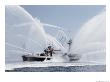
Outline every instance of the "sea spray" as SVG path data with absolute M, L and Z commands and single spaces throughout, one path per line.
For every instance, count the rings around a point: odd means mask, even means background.
M 23 48 L 24 45 L 26 49 L 27 50 L 33 52 L 33 53 L 38 51 L 42 51 L 43 49 L 46 45 L 45 32 L 40 24 L 36 22 L 32 16 L 25 10 L 22 7 L 18 6 L 6 6 L 5 10 L 6 12 L 5 17 L 6 15 L 6 34 L 5 32 L 6 36 L 6 43 L 8 43 L 19 47 Z M 7 48 L 7 44 L 6 45 L 6 62 L 8 62 L 8 60 L 11 61 L 15 62 L 17 58 L 17 60 L 21 60 L 21 56 L 24 54 L 11 53 L 7 51 L 8 50 L 15 50 L 17 48 L 13 47 L 13 49 L 10 45 L 10 49 L 8 46 L 8 49 Z M 33 40 L 39 43 L 39 44 L 34 43 L 32 40 Z M 16 35 L 20 35 L 19 34 L 23 36 L 24 37 L 20 37 Z M 42 44 L 42 48 L 38 45 L 41 44 Z M 31 23 L 32 24 L 27 24 L 27 23 Z M 15 59 L 12 58 L 15 57 Z M 24 39 L 22 38 L 25 37 Z
M 26 52 L 25 50 L 28 50 L 26 51 L 32 54 L 35 54 L 41 52 L 39 53 L 43 52 L 43 51 L 48 45 L 48 44 L 52 43 L 52 46 L 56 48 L 57 49 L 64 50 L 64 48 L 61 44 L 61 43 L 57 41 L 54 37 L 46 33 L 44 29 L 42 23 L 41 25 L 40 21 L 36 21 L 26 10 L 19 6 L 6 6 L 5 8 L 6 14 L 5 12 L 6 20 L 6 31 L 5 35 L 6 34 L 6 63 L 20 61 L 22 61 L 22 55 L 26 53 L 24 53 L 20 53 L 21 48 L 22 50 L 21 52 L 24 50 L 24 52 Z M 12 46 L 7 45 L 7 44 L 14 45 Z
M 106 52 L 105 54 L 106 44 L 106 21 L 105 17 L 106 18 L 105 16 L 106 14 L 104 9 L 102 12 L 95 16 L 82 26 L 82 27 L 78 32 L 74 38 L 73 41 L 72 47 L 70 53 L 72 55 L 74 55 L 74 53 L 77 58 L 80 57 L 79 60 L 83 62 L 85 61 L 88 62 L 92 61 L 96 62 L 100 62 L 104 64 L 105 62 Z

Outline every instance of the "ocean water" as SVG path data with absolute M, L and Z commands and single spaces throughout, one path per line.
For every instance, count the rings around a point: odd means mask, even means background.
M 5 71 L 8 72 L 13 72 L 11 71 L 16 72 L 105 72 L 106 70 L 106 66 L 104 63 L 102 66 L 102 63 L 90 62 L 81 62 L 77 61 L 71 62 L 49 62 L 45 61 L 47 62 L 19 62 L 18 64 L 18 62 L 10 64 L 11 63 L 7 64 L 6 63 L 6 67 Z
M 16 68 L 12 70 L 6 70 L 6 72 L 106 72 L 106 65 L 88 65 L 84 66 L 71 66 L 65 67 L 61 66 L 57 66 L 43 67 L 26 67 L 20 68 Z

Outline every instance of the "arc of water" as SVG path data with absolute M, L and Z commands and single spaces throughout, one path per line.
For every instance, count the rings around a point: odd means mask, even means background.
M 42 48 L 42 45 L 40 44 L 36 41 L 30 38 L 28 38 L 28 39 L 37 44 Z M 18 35 L 16 35 L 24 39 L 25 37 L 26 39 L 26 37 L 20 34 Z
M 63 31 L 65 30 L 61 27 L 50 24 L 44 23 L 40 23 L 44 26 L 52 27 L 56 29 L 63 30 Z
M 30 51 L 26 49 L 16 46 L 7 42 L 5 44 L 11 47 L 17 48 L 21 50 L 23 50 L 29 53 L 30 53 Z
M 64 31 L 61 30 L 59 31 L 61 38 L 60 40 L 62 40 L 64 34 L 66 40 L 68 40 L 68 38 L 66 34 L 65 35 Z
M 62 27 L 50 24 L 44 23 L 40 23 L 44 26 L 46 26 L 51 27 L 55 29 L 58 29 L 59 30 L 55 37 L 62 37 L 64 35 L 67 41 L 68 40 L 69 40 L 65 32 L 64 33 L 65 29 L 62 28 Z M 61 42 L 61 39 L 60 40 Z
M 24 22 L 26 23 L 16 24 L 15 24 L 10 27 L 20 27 L 32 25 L 32 22 Z
M 97 51 L 89 52 L 88 52 L 85 54 L 83 55 L 89 55 L 102 53 L 106 53 L 106 50 L 95 50 Z
M 15 53 L 22 53 L 31 54 L 33 54 L 25 51 L 15 50 L 14 50 L 7 50 L 7 51 Z
M 75 51 L 76 51 L 79 50 L 77 51 L 85 49 L 89 47 L 96 46 L 102 46 L 104 48 L 105 47 L 105 43 L 103 42 L 95 42 L 91 43 L 88 43 L 83 46 L 78 47 L 76 46 L 73 48 L 71 48 Z
M 52 27 L 59 30 L 59 32 L 60 32 L 65 35 L 66 39 L 67 38 L 66 34 L 63 32 L 66 30 L 61 27 L 50 24 L 44 23 L 40 23 L 44 26 Z M 25 26 L 30 25 L 33 23 L 31 22 L 28 22 L 24 23 L 11 26 L 13 27 L 21 27 Z M 58 34 L 57 33 L 57 35 L 58 35 Z
M 66 40 L 68 39 L 66 34 L 64 33 L 64 29 L 61 27 L 49 24 L 45 23 L 41 23 L 42 25 L 55 28 L 59 30 L 57 35 L 56 36 L 56 37 L 59 36 L 58 34 L 60 33 L 60 38 L 63 34 L 64 35 Z M 27 22 L 25 23 L 20 24 L 16 25 L 11 26 L 13 27 L 21 27 L 33 24 L 31 22 Z M 42 49 L 42 45 L 35 41 L 31 39 L 30 40 L 35 43 L 37 43 Z M 62 37 L 60 40 L 61 42 Z M 23 35 L 22 37 L 24 38 Z M 20 37 L 21 37 L 21 36 L 20 35 Z

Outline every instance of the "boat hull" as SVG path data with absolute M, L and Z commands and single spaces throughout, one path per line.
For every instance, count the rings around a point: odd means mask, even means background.
M 41 56 L 33 56 L 23 55 L 22 57 L 23 61 L 39 61 L 43 62 L 46 58 L 46 60 L 50 60 L 52 58 L 48 57 L 43 56 L 45 57 Z

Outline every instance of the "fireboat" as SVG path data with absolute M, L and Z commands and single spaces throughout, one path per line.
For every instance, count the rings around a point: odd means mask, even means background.
M 42 53 L 32 54 L 23 55 L 22 57 L 23 61 L 38 61 L 42 62 L 46 60 L 51 60 L 54 53 L 55 55 L 56 53 L 56 51 L 62 51 L 60 50 L 56 50 L 50 45 L 45 49 L 44 50 Z M 72 55 L 67 53 L 64 53 L 63 56 L 67 56 L 66 55 L 69 57 L 70 61 L 77 60 L 79 59 L 74 57 L 74 55 L 78 55 L 76 54 Z M 71 48 L 72 43 L 72 39 L 70 39 L 67 44 L 69 45 L 68 48 L 69 46 L 68 51 L 69 53 Z
M 53 50 L 55 49 L 51 47 L 53 46 L 48 46 L 46 49 L 45 48 L 43 53 L 31 54 L 23 55 L 22 57 L 23 61 L 38 61 L 43 62 L 44 60 L 48 60 L 52 59 L 53 53 L 54 55 L 56 51 L 62 51 L 60 50 Z

